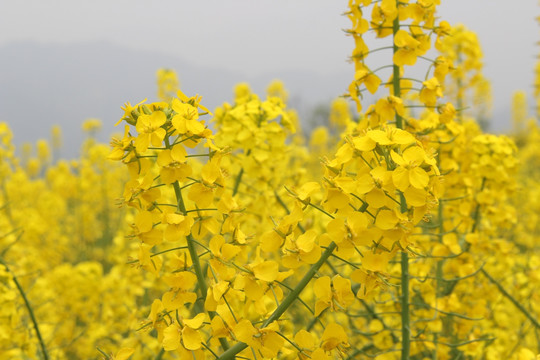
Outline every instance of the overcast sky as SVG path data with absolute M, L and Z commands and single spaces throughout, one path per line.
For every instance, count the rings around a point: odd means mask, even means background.
M 64 0 L 0 1 L 0 46 L 24 40 L 44 43 L 71 43 L 102 40 L 136 49 L 145 49 L 177 56 L 191 63 L 237 71 L 251 77 L 263 73 L 286 69 L 306 69 L 323 74 L 353 70 L 346 60 L 353 47 L 352 39 L 344 35 L 341 29 L 349 27 L 349 20 L 341 14 L 346 10 L 347 0 L 221 0 L 191 1 L 169 0 L 100 0 L 86 1 Z M 531 94 L 535 59 L 540 50 L 536 43 L 540 38 L 540 28 L 534 20 L 540 11 L 537 0 L 442 0 L 438 15 L 452 24 L 462 23 L 477 32 L 484 50 L 485 74 L 492 82 L 494 90 L 494 104 L 493 115 L 497 119 L 496 131 L 510 128 L 509 112 L 511 95 L 516 90 L 524 89 Z

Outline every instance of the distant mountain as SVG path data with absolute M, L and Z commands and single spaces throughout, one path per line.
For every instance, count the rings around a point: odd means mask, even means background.
M 217 68 L 208 68 L 186 62 L 180 58 L 165 54 L 136 50 L 105 42 L 96 42 L 65 44 L 43 44 L 32 42 L 17 42 L 0 47 L 0 121 L 7 121 L 15 134 L 15 142 L 19 144 L 26 141 L 34 141 L 40 138 L 49 138 L 50 127 L 55 124 L 61 125 L 64 136 L 64 157 L 74 157 L 83 138 L 81 124 L 84 119 L 92 117 L 102 119 L 104 126 L 100 140 L 107 141 L 111 132 L 123 130 L 112 127 L 122 114 L 120 107 L 126 100 L 135 103 L 145 98 L 156 100 L 156 69 L 164 67 L 176 70 L 183 90 L 189 95 L 197 93 L 203 95 L 203 103 L 212 109 L 226 101 L 231 101 L 233 87 L 238 82 L 247 81 L 255 91 L 261 94 L 272 79 L 278 78 L 284 81 L 290 93 L 291 105 L 297 107 L 301 115 L 306 115 L 315 104 L 326 103 L 346 90 L 350 74 L 338 73 L 325 76 L 302 70 L 285 70 L 250 78 L 243 74 Z

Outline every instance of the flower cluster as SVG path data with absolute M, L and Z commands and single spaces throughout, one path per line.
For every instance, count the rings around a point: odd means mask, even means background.
M 309 135 L 303 132 L 298 115 L 287 106 L 288 94 L 280 80 L 271 82 L 264 97 L 256 94 L 244 82 L 234 88 L 234 98 L 211 112 L 202 105 L 202 97 L 183 94 L 174 70 L 158 70 L 158 101 L 123 105 L 123 132 L 112 139 L 110 149 L 94 140 L 102 122 L 89 118 L 82 127 L 88 136 L 78 160 L 59 160 L 61 130 L 54 128 L 51 140 L 24 146 L 18 159 L 6 124 L 0 123 L 0 279 L 0 358 L 74 359 L 101 356 L 107 359 L 314 359 L 535 359 L 540 316 L 538 239 L 540 131 L 528 113 L 525 96 L 519 93 L 514 104 L 515 132 L 512 136 L 486 134 L 482 122 L 489 106 L 478 104 L 474 96 L 488 94 L 489 84 L 482 76 L 481 52 L 476 35 L 461 26 L 452 27 L 435 16 L 440 0 L 395 1 L 350 0 L 345 14 L 351 21 L 353 79 L 345 96 L 331 103 L 327 126 L 318 127 Z M 371 49 L 367 45 L 370 34 L 389 45 Z M 387 63 L 374 66 L 371 53 L 386 54 Z M 417 80 L 411 75 L 425 64 L 425 76 Z M 374 98 L 367 107 L 362 103 L 367 90 Z

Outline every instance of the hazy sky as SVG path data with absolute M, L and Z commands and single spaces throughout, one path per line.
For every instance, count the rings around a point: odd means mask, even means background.
M 146 49 L 178 56 L 191 63 L 233 70 L 250 76 L 285 69 L 306 69 L 321 73 L 353 70 L 346 60 L 353 47 L 352 39 L 344 35 L 341 29 L 349 27 L 348 19 L 341 15 L 346 8 L 347 0 L 221 0 L 191 1 L 169 0 L 101 0 L 85 1 L 63 0 L 0 1 L 0 45 L 26 40 L 48 43 L 66 43 L 103 40 L 138 49 Z M 535 59 L 540 50 L 536 43 L 540 38 L 540 28 L 534 21 L 540 10 L 537 0 L 441 0 L 438 15 L 452 24 L 460 22 L 477 32 L 484 50 L 485 74 L 491 80 L 494 91 L 494 116 L 497 120 L 496 130 L 509 128 L 509 104 L 513 91 L 523 89 L 531 93 Z

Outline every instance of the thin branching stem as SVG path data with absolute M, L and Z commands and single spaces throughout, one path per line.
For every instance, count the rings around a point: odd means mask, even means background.
M 316 263 L 312 265 L 312 266 L 292 291 L 288 295 L 271 315 L 263 324 L 262 327 L 266 327 L 274 321 L 278 320 L 285 312 L 298 298 L 300 294 L 307 285 L 312 279 L 321 267 L 328 259 L 336 248 L 337 246 L 333 241 L 327 248 Z M 239 342 L 221 355 L 219 359 L 222 360 L 234 360 L 237 354 L 249 346 L 243 342 Z
M 24 302 L 28 312 L 39 342 L 42 354 L 44 360 L 48 360 L 49 356 L 44 342 L 32 307 L 22 287 L 14 273 L 10 269 L 8 265 L 0 258 L 0 264 L 4 266 L 8 272 L 12 273 L 12 279 L 14 283 Z

